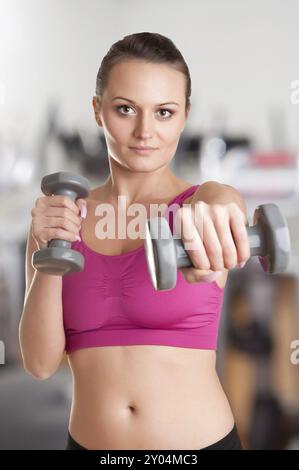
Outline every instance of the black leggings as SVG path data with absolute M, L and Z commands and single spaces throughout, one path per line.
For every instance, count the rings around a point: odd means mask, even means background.
M 215 443 L 203 448 L 198 450 L 245 450 L 243 449 L 237 430 L 235 423 L 233 429 L 224 437 Z M 72 437 L 68 431 L 68 436 L 67 445 L 65 450 L 88 450 L 75 441 Z

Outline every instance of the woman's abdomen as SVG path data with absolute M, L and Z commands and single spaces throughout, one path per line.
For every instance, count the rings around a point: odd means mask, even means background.
M 73 389 L 73 397 L 69 428 L 71 436 L 83 446 L 89 449 L 196 449 L 212 444 L 226 435 L 233 428 L 234 420 L 230 407 L 215 370 L 215 351 L 159 346 L 142 346 L 95 348 L 75 351 L 69 359 L 74 378 Z

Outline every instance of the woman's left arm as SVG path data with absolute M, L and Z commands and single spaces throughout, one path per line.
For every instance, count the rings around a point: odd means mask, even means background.
M 191 202 L 193 204 L 198 201 L 202 201 L 208 204 L 227 204 L 234 203 L 238 205 L 244 215 L 244 219 L 245 223 L 248 223 L 247 216 L 247 210 L 245 202 L 240 193 L 236 189 L 231 186 L 213 181 L 208 181 L 199 186 L 197 190 L 193 195 Z

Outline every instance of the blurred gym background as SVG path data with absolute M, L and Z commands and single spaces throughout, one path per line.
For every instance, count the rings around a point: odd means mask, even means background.
M 44 175 L 57 171 L 72 171 L 89 177 L 92 187 L 101 184 L 109 172 L 104 135 L 95 123 L 91 102 L 99 64 L 112 43 L 130 33 L 145 31 L 158 32 L 171 38 L 183 54 L 189 66 L 192 80 L 192 110 L 172 164 L 176 174 L 193 184 L 213 180 L 232 185 L 240 191 L 246 201 L 250 225 L 256 205 L 269 202 L 278 204 L 288 221 L 293 252 L 287 272 L 281 275 L 266 275 L 255 257 L 244 268 L 231 270 L 226 284 L 220 332 L 217 365 L 220 377 L 233 409 L 241 438 L 248 449 L 299 449 L 299 368 L 296 351 L 299 341 L 298 313 L 299 245 L 299 108 L 298 29 L 299 5 L 296 0 L 242 0 L 169 0 L 148 2 L 135 0 L 0 0 L 0 342 L 0 449 L 63 449 L 65 445 L 71 397 L 71 374 L 64 359 L 55 375 L 44 381 L 35 379 L 23 371 L 18 341 L 18 326 L 24 299 L 25 278 L 24 267 L 26 241 L 35 199 L 40 195 L 40 181 Z

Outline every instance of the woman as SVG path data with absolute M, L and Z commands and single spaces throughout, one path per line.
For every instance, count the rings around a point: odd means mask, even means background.
M 188 68 L 181 54 L 168 38 L 155 33 L 139 33 L 127 36 L 113 45 L 103 60 L 97 76 L 96 95 L 93 100 L 96 123 L 103 128 L 107 144 L 110 174 L 102 186 L 93 189 L 86 200 L 72 201 L 61 196 L 39 197 L 32 212 L 32 232 L 28 239 L 27 258 L 27 292 L 20 327 L 20 342 L 25 369 L 36 377 L 46 378 L 54 373 L 66 351 L 73 376 L 73 396 L 66 449 L 241 449 L 240 443 L 231 409 L 215 371 L 217 331 L 224 287 L 228 270 L 249 259 L 249 249 L 244 236 L 237 249 L 230 234 L 226 210 L 230 205 L 222 207 L 221 235 L 226 230 L 226 255 L 222 257 L 221 245 L 211 218 L 206 216 L 208 235 L 203 246 L 197 231 L 196 243 L 202 250 L 189 250 L 195 268 L 182 268 L 178 273 L 178 281 L 174 290 L 157 292 L 153 289 L 147 270 L 143 239 L 99 237 L 98 211 L 106 203 L 115 210 L 115 216 L 123 215 L 133 203 L 142 204 L 149 219 L 150 204 L 165 203 L 164 217 L 170 215 L 170 206 L 211 200 L 217 202 L 216 189 L 224 186 L 214 182 L 212 197 L 210 187 L 193 185 L 176 177 L 169 168 L 190 109 L 191 82 Z M 85 256 L 85 269 L 81 272 L 62 277 L 33 272 L 30 262 L 32 250 L 46 246 L 51 238 L 63 238 L 72 241 L 72 246 Z M 232 219 L 241 234 L 245 233 L 244 213 L 236 210 Z M 189 239 L 190 219 L 184 211 L 177 211 L 186 227 L 182 234 L 184 242 Z M 222 273 L 217 279 L 206 275 L 218 270 Z M 126 196 L 119 208 L 119 196 Z M 133 216 L 127 216 L 127 227 Z M 170 226 L 173 231 L 173 220 L 169 217 Z M 139 149 L 146 146 L 154 147 L 147 150 Z

